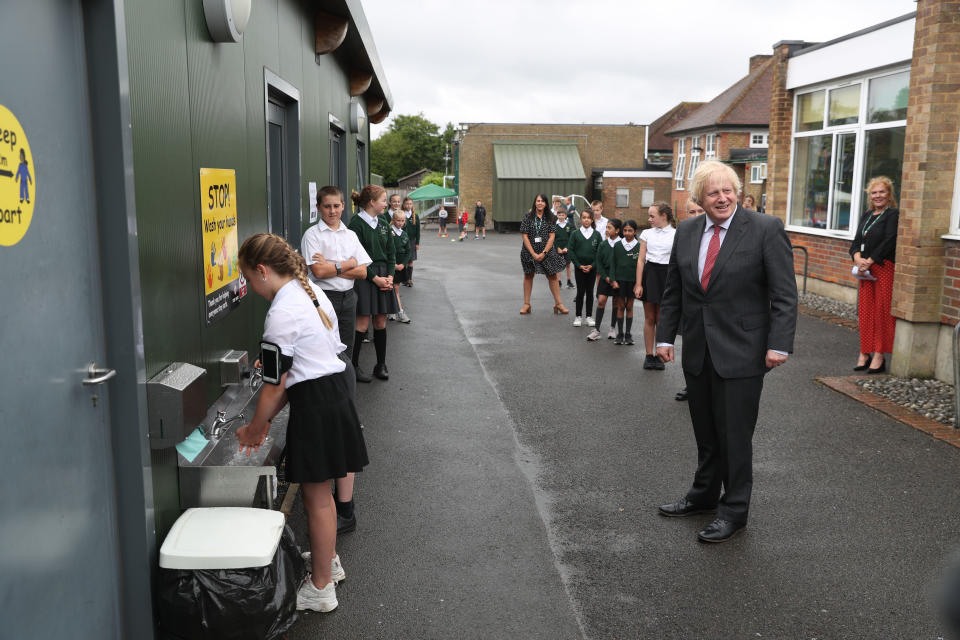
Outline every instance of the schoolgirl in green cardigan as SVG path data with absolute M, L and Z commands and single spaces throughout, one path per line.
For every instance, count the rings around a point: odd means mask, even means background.
M 567 281 L 567 288 L 573 288 L 574 286 L 570 278 L 571 268 L 571 259 L 568 252 L 568 248 L 569 240 L 574 229 L 572 222 L 568 218 L 567 209 L 561 205 L 557 210 L 557 216 L 555 240 L 555 245 L 559 254 L 564 258 Z
M 597 251 L 597 255 L 594 263 L 598 274 L 596 325 L 595 329 L 587 336 L 587 340 L 594 341 L 598 340 L 601 335 L 600 330 L 608 297 L 617 295 L 616 289 L 612 286 L 615 281 L 612 277 L 612 261 L 613 249 L 620 240 L 619 234 L 622 221 L 616 218 L 609 218 L 606 225 L 606 238 L 600 242 Z M 615 311 L 611 316 L 610 332 L 607 337 L 612 340 L 616 335 L 615 323 L 616 319 Z
M 575 301 L 575 308 L 576 316 L 572 326 L 581 327 L 583 322 L 584 299 L 586 301 L 586 324 L 590 327 L 594 327 L 593 309 L 594 285 L 597 279 L 594 264 L 599 245 L 602 240 L 602 234 L 593 228 L 593 215 L 591 210 L 585 208 L 580 217 L 581 227 L 571 232 L 568 247 L 568 254 L 573 265 L 574 274 L 577 290 Z
M 356 281 L 354 286 L 357 297 L 357 312 L 353 361 L 355 367 L 359 367 L 359 356 L 364 337 L 372 317 L 374 330 L 374 342 L 377 359 L 373 374 L 378 378 L 386 381 L 389 377 L 385 361 L 386 343 L 386 315 L 397 312 L 397 304 L 393 284 L 396 262 L 396 253 L 389 226 L 383 215 L 387 205 L 386 191 L 378 185 L 368 185 L 359 193 L 353 192 L 352 199 L 359 213 L 351 218 L 347 228 L 355 232 L 372 262 L 367 266 L 367 278 Z
M 407 220 L 403 210 L 398 210 L 393 213 L 390 230 L 395 250 L 396 259 L 394 285 L 394 292 L 399 308 L 395 319 L 402 323 L 409 323 L 410 319 L 403 307 L 399 292 L 399 286 L 407 281 L 408 273 L 408 262 L 410 257 L 411 243 L 405 227 Z
M 634 220 L 628 220 L 622 224 L 622 239 L 613 249 L 611 270 L 614 282 L 613 286 L 617 291 L 617 336 L 614 344 L 633 345 L 632 330 L 637 264 L 640 251 L 640 245 L 639 240 L 636 236 L 637 224 Z M 624 331 L 624 321 L 626 321 L 626 331 Z
M 413 287 L 413 271 L 414 263 L 418 258 L 418 254 L 421 237 L 421 221 L 418 215 L 414 210 L 414 202 L 411 198 L 405 197 L 402 203 L 402 210 L 406 218 L 405 229 L 409 238 L 410 252 L 410 256 L 407 263 L 407 271 L 406 280 L 402 283 L 408 287 Z

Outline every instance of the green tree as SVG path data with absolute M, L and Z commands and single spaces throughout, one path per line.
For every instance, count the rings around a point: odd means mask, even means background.
M 424 175 L 419 186 L 424 186 L 430 184 L 432 184 L 443 187 L 443 172 L 433 172 L 428 174 Z
M 400 178 L 423 168 L 442 171 L 444 167 L 443 154 L 454 137 L 455 129 L 449 122 L 442 133 L 437 125 L 429 121 L 421 113 L 416 115 L 396 115 L 385 133 L 371 143 L 371 171 L 383 176 L 385 185 L 395 185 Z

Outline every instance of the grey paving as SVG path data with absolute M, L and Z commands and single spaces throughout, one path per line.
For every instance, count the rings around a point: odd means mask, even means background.
M 656 505 L 681 497 L 691 479 L 696 453 L 685 404 L 673 401 L 683 376 L 675 364 L 664 372 L 644 371 L 639 306 L 633 347 L 584 341 L 587 328 L 572 328 L 572 316 L 554 316 L 544 277 L 536 279 L 531 317 L 517 314 L 522 301 L 518 235 L 491 234 L 486 241 L 449 242 L 426 234 L 414 289 L 402 289 L 411 325 L 389 325 L 390 382 L 360 386 L 360 402 L 372 463 L 357 484 L 359 527 L 337 544 L 350 578 L 338 590 L 341 608 L 331 615 L 307 614 L 290 633 L 291 638 L 947 638 L 931 599 L 948 556 L 960 547 L 960 452 L 815 383 L 815 375 L 846 375 L 858 351 L 856 332 L 801 315 L 796 352 L 787 365 L 767 376 L 755 446 L 755 490 L 750 523 L 744 534 L 724 545 L 699 545 L 694 534 L 706 518 L 667 519 L 656 516 Z M 306 529 L 299 507 L 291 521 L 303 541 Z M 365 345 L 363 364 L 372 369 L 372 345 Z

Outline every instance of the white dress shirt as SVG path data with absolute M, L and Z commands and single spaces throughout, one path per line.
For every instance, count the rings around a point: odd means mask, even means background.
M 313 254 L 320 253 L 328 263 L 342 262 L 352 258 L 357 260 L 358 265 L 368 265 L 372 261 L 360 242 L 356 234 L 342 223 L 335 230 L 330 227 L 321 219 L 306 231 L 301 242 L 301 253 L 305 259 L 308 267 L 316 263 L 312 258 Z M 352 289 L 354 285 L 354 280 L 338 276 L 318 280 L 308 268 L 308 274 L 311 280 L 323 289 L 343 292 Z
M 336 355 L 347 349 L 340 340 L 335 310 L 321 289 L 310 283 L 321 307 L 333 324 L 332 330 L 325 327 L 313 302 L 295 277 L 280 289 L 275 296 L 267 313 L 264 326 L 263 340 L 277 344 L 282 354 L 293 358 L 292 368 L 287 372 L 285 387 L 289 388 L 296 383 L 345 371 L 345 363 Z
M 720 226 L 719 240 L 721 247 L 731 223 L 736 213 L 736 209 L 734 213 L 723 222 L 717 225 L 712 222 L 709 217 L 704 218 L 706 222 L 704 232 L 701 238 L 698 260 L 698 277 L 702 280 L 704 268 L 710 241 L 714 233 L 714 227 Z
M 601 217 L 594 221 L 594 226 L 598 232 L 599 231 L 602 237 L 606 238 L 606 226 L 608 222 L 608 218 L 606 218 L 601 215 Z

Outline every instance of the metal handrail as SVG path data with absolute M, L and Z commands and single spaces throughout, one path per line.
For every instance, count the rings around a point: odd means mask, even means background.
M 960 349 L 960 321 L 954 326 L 953 339 L 953 361 L 954 383 L 954 420 L 953 429 L 960 429 L 960 359 L 958 359 L 958 349 Z
M 791 244 L 792 250 L 801 250 L 804 254 L 805 262 L 804 260 L 803 279 L 803 294 L 805 295 L 807 292 L 808 266 L 809 264 L 809 256 L 807 248 L 804 246 Z

